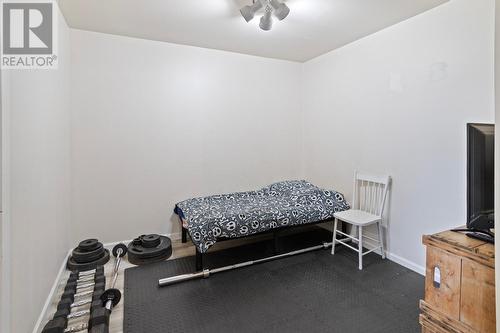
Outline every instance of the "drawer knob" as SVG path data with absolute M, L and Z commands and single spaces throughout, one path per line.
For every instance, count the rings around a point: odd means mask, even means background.
M 435 266 L 433 270 L 433 284 L 435 288 L 440 288 L 441 280 L 441 272 L 439 266 Z

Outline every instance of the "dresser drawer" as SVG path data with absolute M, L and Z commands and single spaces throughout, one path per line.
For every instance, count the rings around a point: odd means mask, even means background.
M 422 326 L 422 330 L 421 333 L 440 333 L 436 331 L 434 331 L 430 330 L 432 329 L 427 328 L 424 326 Z
M 460 319 L 460 291 L 461 269 L 461 258 L 448 252 L 439 249 L 428 245 L 426 255 L 425 301 L 434 309 L 457 320 Z
M 419 321 L 422 326 L 422 333 L 481 333 L 468 325 L 460 321 L 449 316 L 443 314 L 435 310 L 432 306 L 428 304 L 424 301 L 420 301 L 420 307 L 421 313 L 419 317 Z
M 485 266 L 473 261 L 466 259 L 462 259 L 462 278 L 460 320 L 464 323 L 470 326 L 480 332 L 490 333 L 494 333 L 496 329 L 495 310 L 495 273 L 493 268 Z

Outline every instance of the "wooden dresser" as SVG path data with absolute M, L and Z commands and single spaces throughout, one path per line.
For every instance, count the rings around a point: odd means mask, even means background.
M 495 285 L 494 262 L 494 246 L 483 241 L 470 238 L 461 233 L 446 231 L 437 234 L 423 236 L 423 243 L 426 247 L 425 299 L 420 302 L 421 313 L 419 319 L 423 333 L 464 333 L 495 332 Z

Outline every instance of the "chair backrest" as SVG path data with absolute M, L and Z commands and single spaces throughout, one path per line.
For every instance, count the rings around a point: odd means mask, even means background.
M 370 213 L 381 217 L 383 213 L 385 203 L 387 195 L 388 188 L 390 181 L 390 176 L 378 176 L 361 173 L 356 170 L 354 180 L 353 203 L 352 208 Z

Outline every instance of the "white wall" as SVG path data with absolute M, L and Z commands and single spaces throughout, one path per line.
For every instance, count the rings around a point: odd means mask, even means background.
M 8 218 L 1 221 L 10 225 L 9 235 L 2 234 L 10 242 L 10 265 L 2 268 L 9 272 L 10 286 L 10 301 L 2 296 L 2 302 L 10 302 L 6 305 L 9 311 L 10 327 L 2 326 L 2 332 L 31 332 L 40 314 L 69 246 L 70 210 L 70 163 L 69 60 L 69 30 L 61 14 L 59 17 L 59 70 L 11 70 L 3 81 L 2 92 L 7 93 L 8 107 L 3 114 L 8 122 L 3 128 L 9 134 L 5 143 L 2 159 L 6 159 L 9 184 L 5 192 L 8 196 L 7 204 L 4 208 Z
M 305 159 L 304 172 L 308 179 L 322 186 L 333 187 L 351 196 L 353 171 L 357 168 L 370 172 L 391 174 L 393 181 L 389 212 L 389 249 L 392 259 L 421 270 L 426 262 L 420 236 L 465 224 L 466 190 L 466 122 L 494 122 L 493 62 L 494 16 L 494 0 L 473 1 L 467 0 L 454 0 L 437 8 L 310 61 L 303 67 L 303 117 L 305 141 Z
M 72 204 L 73 242 L 91 236 L 106 242 L 132 238 L 145 233 L 174 233 L 180 231 L 178 220 L 171 215 L 175 203 L 190 197 L 257 188 L 274 181 L 300 177 L 300 92 L 299 88 L 300 64 L 219 51 L 76 30 L 71 30 L 72 46 Z

